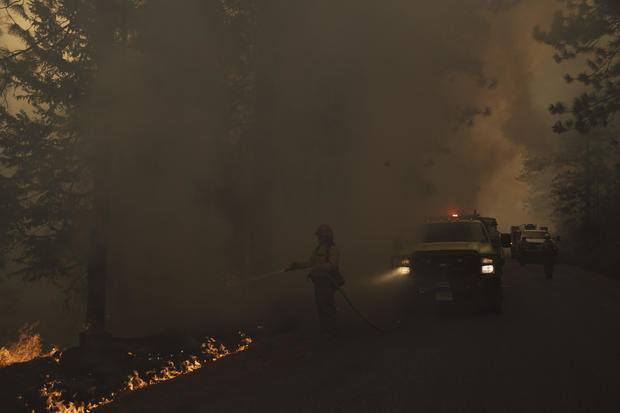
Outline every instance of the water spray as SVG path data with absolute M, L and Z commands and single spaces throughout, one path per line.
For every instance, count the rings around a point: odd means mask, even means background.
M 265 279 L 284 274 L 286 271 L 286 269 L 281 269 L 279 270 L 263 274 L 249 278 L 244 280 L 240 280 L 237 278 L 233 278 L 226 282 L 227 287 L 237 287 L 237 286 L 262 280 Z

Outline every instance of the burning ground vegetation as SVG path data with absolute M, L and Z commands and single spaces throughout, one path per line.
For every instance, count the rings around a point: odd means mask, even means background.
M 18 337 L 16 341 L 5 346 L 0 347 L 0 368 L 6 367 L 15 363 L 23 363 L 37 358 L 48 357 L 59 357 L 61 354 L 57 347 L 52 347 L 50 351 L 46 353 L 43 352 L 43 347 L 41 341 L 40 334 L 36 332 L 38 323 L 24 325 L 18 332 Z
M 233 335 L 224 335 L 220 341 L 210 337 L 199 340 L 187 335 L 168 333 L 148 337 L 127 339 L 106 336 L 82 346 L 61 351 L 55 348 L 46 353 L 42 352 L 41 338 L 34 330 L 34 326 L 26 326 L 20 330 L 18 340 L 0 349 L 1 360 L 0 377 L 0 411 L 4 413 L 15 412 L 86 413 L 112 402 L 122 393 L 134 391 L 190 373 L 220 359 L 247 350 L 252 342 L 251 338 L 240 331 Z

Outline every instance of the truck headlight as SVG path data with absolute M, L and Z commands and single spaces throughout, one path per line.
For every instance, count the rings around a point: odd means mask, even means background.
M 409 275 L 411 272 L 411 268 L 407 266 L 402 266 L 397 268 L 397 272 L 402 275 Z
M 484 257 L 482 258 L 481 259 L 481 264 L 484 265 L 493 264 L 493 260 L 492 258 Z
M 493 274 L 494 272 L 494 265 L 483 265 L 481 268 L 481 274 Z

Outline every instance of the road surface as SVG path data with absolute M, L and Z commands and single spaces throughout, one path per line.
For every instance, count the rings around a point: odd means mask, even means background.
M 119 397 L 118 401 L 97 411 L 103 412 L 294 412 L 620 412 L 620 282 L 570 266 L 558 265 L 554 280 L 545 280 L 541 265 L 521 267 L 510 261 L 506 266 L 504 278 L 505 292 L 504 312 L 500 315 L 481 315 L 466 307 L 446 314 L 422 313 L 396 305 L 399 282 L 378 286 L 375 301 L 360 292 L 357 296 L 362 308 L 371 309 L 369 317 L 386 326 L 399 322 L 400 327 L 380 336 L 355 320 L 341 301 L 344 336 L 336 340 L 320 339 L 314 332 L 314 325 L 284 334 L 262 337 L 250 351 L 217 362 L 195 373 Z M 350 285 L 352 299 L 356 297 L 355 287 Z

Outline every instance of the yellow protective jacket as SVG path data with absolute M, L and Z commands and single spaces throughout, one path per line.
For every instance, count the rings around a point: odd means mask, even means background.
M 311 276 L 316 277 L 325 277 L 339 270 L 340 251 L 333 245 L 329 247 L 325 245 L 319 245 L 313 252 L 310 258 L 307 262 L 297 263 L 296 268 L 311 268 Z

